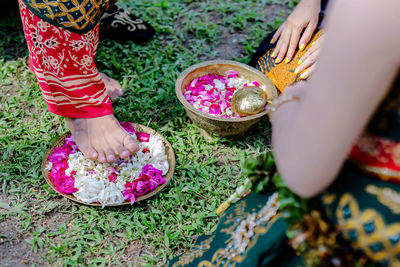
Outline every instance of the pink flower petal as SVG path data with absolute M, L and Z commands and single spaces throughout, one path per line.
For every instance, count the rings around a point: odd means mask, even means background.
M 220 102 L 220 106 L 221 112 L 224 112 L 230 105 L 227 101 L 223 100 Z
M 110 182 L 114 182 L 115 183 L 117 178 L 117 174 L 114 172 L 112 173 L 108 176 Z
M 74 182 L 75 180 L 72 173 L 70 177 L 65 174 L 65 170 L 68 169 L 68 164 L 67 159 L 64 159 L 64 160 L 53 163 L 53 165 L 49 175 L 50 180 L 52 181 L 57 191 L 63 194 L 70 194 L 74 192 L 79 191 L 75 188 L 74 187 Z
M 68 137 L 65 140 L 65 144 L 70 147 L 71 147 L 71 149 L 70 154 L 75 152 L 78 151 L 78 147 L 74 141 L 74 136 L 72 135 Z
M 229 87 L 230 80 L 233 78 L 239 77 L 239 73 L 230 69 L 223 75 L 218 75 L 214 73 L 210 73 L 196 78 L 190 82 L 186 89 L 184 96 L 187 101 L 193 106 L 203 112 L 219 117 L 226 117 L 230 118 L 241 117 L 238 115 L 229 115 L 225 114 L 226 109 L 230 107 L 233 94 L 237 91 L 237 88 Z M 243 85 L 245 86 L 252 85 L 259 86 L 258 81 L 253 81 Z
M 131 122 L 120 122 L 120 125 L 131 135 L 135 133 L 136 132 Z
M 137 132 L 136 135 L 138 140 L 142 142 L 149 142 L 150 136 L 150 134 L 149 133 L 141 132 Z
M 195 87 L 199 78 L 195 78 L 190 84 L 190 87 Z
M 166 182 L 162 175 L 162 171 L 155 168 L 152 165 L 148 164 L 142 168 L 142 171 L 138 179 L 136 179 L 132 182 L 127 182 L 125 185 L 125 189 L 122 193 L 126 200 L 130 200 L 133 204 L 137 197 L 145 195 L 155 190 L 157 186 L 162 184 Z
M 48 158 L 50 162 L 54 163 L 61 162 L 66 159 L 67 159 L 72 149 L 71 146 L 66 145 L 68 144 L 65 144 L 60 147 L 54 149 L 53 153 Z
M 233 78 L 238 77 L 239 73 L 235 71 L 231 70 L 230 70 L 226 72 L 226 76 L 229 78 Z
M 233 97 L 233 93 L 228 91 L 229 92 L 226 92 L 225 96 L 225 100 L 230 102 L 232 97 Z
M 214 104 L 210 105 L 209 109 L 209 113 L 215 115 L 219 115 L 221 113 L 221 109 L 219 105 L 217 104 Z
M 68 168 L 68 155 L 76 152 L 78 148 L 75 143 L 72 135 L 64 140 L 66 141 L 61 147 L 55 148 L 53 153 L 49 157 L 49 161 L 53 164 L 49 174 L 49 178 L 53 183 L 56 190 L 63 194 L 71 194 L 79 190 L 74 187 L 76 171 L 72 171 L 68 177 L 65 172 Z M 124 191 L 122 193 L 125 199 L 129 201 L 132 205 L 138 196 L 144 195 L 156 189 L 160 185 L 166 182 L 162 175 L 162 171 L 155 168 L 152 165 L 148 164 L 143 167 L 139 178 L 131 182 L 126 182 Z M 131 134 L 135 133 L 140 142 L 148 142 L 150 138 L 150 134 L 143 132 L 136 132 L 131 122 L 122 122 L 121 126 Z M 105 168 L 109 173 L 108 177 L 110 182 L 116 182 L 117 176 L 116 172 L 118 166 L 111 168 Z M 143 148 L 143 153 L 149 152 L 149 148 Z

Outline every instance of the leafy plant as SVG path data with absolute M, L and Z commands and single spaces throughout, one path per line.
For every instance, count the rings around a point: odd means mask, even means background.
M 293 193 L 286 185 L 277 171 L 274 158 L 272 151 L 264 152 L 257 156 L 246 159 L 243 166 L 243 174 L 250 180 L 250 184 L 248 186 L 249 190 L 253 192 L 278 192 L 278 196 L 280 204 L 280 210 L 282 214 L 288 221 L 293 222 L 300 221 L 303 217 L 310 209 L 308 200 L 300 197 Z

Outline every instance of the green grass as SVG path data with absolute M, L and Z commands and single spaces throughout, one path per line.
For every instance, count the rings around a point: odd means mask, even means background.
M 170 141 L 176 154 L 177 165 L 172 182 L 159 194 L 145 202 L 122 208 L 94 208 L 76 204 L 57 195 L 45 182 L 40 169 L 41 160 L 48 146 L 60 135 L 66 131 L 63 119 L 48 112 L 33 74 L 28 70 L 27 55 L 17 13 L 2 17 L 0 24 L 0 199 L 0 222 L 12 224 L 21 235 L 20 241 L 30 243 L 27 255 L 38 254 L 39 262 L 64 265 L 135 265 L 139 262 L 145 266 L 164 265 L 174 256 L 188 249 L 199 235 L 213 233 L 219 220 L 215 210 L 243 180 L 240 169 L 244 158 L 269 148 L 270 129 L 267 120 L 263 120 L 243 138 L 234 140 L 223 138 L 208 141 L 199 134 L 199 128 L 190 121 L 174 94 L 174 83 L 180 72 L 194 63 L 219 57 L 217 50 L 224 41 L 220 37 L 223 32 L 243 34 L 244 40 L 227 47 L 233 51 L 230 58 L 246 63 L 264 36 L 278 26 L 293 5 L 293 1 L 251 0 L 231 1 L 151 0 L 125 1 L 120 4 L 126 8 L 130 8 L 156 27 L 157 34 L 154 40 L 142 45 L 128 43 L 123 45 L 107 40 L 100 42 L 97 59 L 99 69 L 122 83 L 125 90 L 124 97 L 114 103 L 115 116 L 121 121 L 131 121 L 146 125 L 158 131 Z M 0 240 L 6 239 L 5 243 L 0 243 L 0 252 L 7 244 L 8 233 L 0 230 Z M 37 264 L 38 260 L 28 260 L 28 264 Z

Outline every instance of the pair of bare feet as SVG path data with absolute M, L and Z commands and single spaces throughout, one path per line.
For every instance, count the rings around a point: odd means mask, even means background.
M 74 136 L 75 141 L 80 150 L 87 158 L 101 162 L 112 162 L 119 158 L 126 158 L 131 154 L 137 152 L 139 148 L 134 140 L 120 125 L 113 115 L 109 115 L 101 117 L 86 119 L 78 119 L 66 118 L 66 120 L 68 127 Z M 113 100 L 123 95 L 122 89 L 119 83 L 115 80 L 102 73 L 99 73 L 106 87 L 107 95 Z

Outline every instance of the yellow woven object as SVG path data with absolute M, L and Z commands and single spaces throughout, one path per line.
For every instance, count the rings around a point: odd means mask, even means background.
M 286 64 L 284 59 L 281 63 L 276 64 L 275 59 L 271 56 L 274 49 L 267 51 L 263 56 L 259 58 L 257 66 L 274 84 L 281 93 L 284 89 L 294 83 L 300 80 L 301 73 L 296 74 L 295 69 L 299 66 L 298 63 L 300 59 L 307 51 L 318 38 L 322 35 L 323 31 L 319 30 L 312 38 L 305 48 L 305 49 L 301 51 L 298 49 L 292 60 Z

